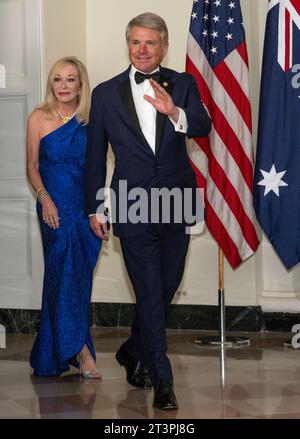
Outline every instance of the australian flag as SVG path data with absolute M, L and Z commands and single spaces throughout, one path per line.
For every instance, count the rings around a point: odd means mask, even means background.
M 254 205 L 258 221 L 286 268 L 291 270 L 300 260 L 300 0 L 270 0 L 266 27 L 261 88 L 257 151 L 254 182 Z

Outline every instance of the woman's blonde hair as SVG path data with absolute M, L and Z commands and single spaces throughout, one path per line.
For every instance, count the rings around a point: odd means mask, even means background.
M 49 73 L 47 82 L 45 98 L 44 102 L 37 108 L 43 111 L 47 114 L 54 114 L 57 107 L 57 100 L 53 91 L 54 77 L 63 66 L 70 64 L 75 66 L 78 72 L 78 75 L 81 87 L 80 95 L 78 97 L 78 110 L 76 116 L 77 120 L 85 124 L 89 123 L 88 122 L 90 107 L 90 88 L 88 76 L 87 71 L 84 65 L 80 60 L 73 56 L 68 56 L 58 60 L 52 67 Z

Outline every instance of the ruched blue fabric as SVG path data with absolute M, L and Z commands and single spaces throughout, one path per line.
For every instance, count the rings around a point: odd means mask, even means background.
M 39 220 L 42 238 L 45 265 L 40 326 L 30 357 L 30 363 L 36 376 L 58 376 L 63 372 L 69 370 L 70 364 L 78 368 L 76 357 L 86 343 L 95 360 L 96 356 L 89 329 L 89 306 L 91 298 L 93 272 L 97 262 L 102 242 L 91 230 L 88 219 L 84 212 L 83 171 L 87 138 L 86 127 L 79 123 L 74 116 L 69 122 L 42 138 L 40 143 L 39 164 L 39 170 L 44 186 L 50 194 L 57 208 L 60 219 L 60 226 L 56 231 L 43 222 L 41 204 L 37 201 L 37 212 Z

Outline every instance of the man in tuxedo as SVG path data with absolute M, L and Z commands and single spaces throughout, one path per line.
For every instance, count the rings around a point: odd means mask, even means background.
M 136 297 L 136 311 L 130 337 L 117 351 L 116 360 L 126 369 L 127 381 L 133 386 L 144 389 L 154 387 L 153 407 L 164 410 L 177 409 L 177 403 L 174 391 L 171 365 L 167 355 L 167 343 L 165 325 L 165 313 L 181 281 L 190 238 L 186 231 L 187 222 L 181 213 L 185 204 L 184 197 L 175 205 L 178 200 L 167 202 L 162 197 L 154 202 L 153 193 L 162 188 L 172 191 L 176 188 L 182 196 L 186 187 L 194 191 L 191 200 L 199 196 L 195 176 L 188 159 L 185 141 L 186 137 L 208 136 L 211 128 L 211 122 L 203 106 L 194 77 L 186 73 L 179 73 L 160 66 L 168 48 L 168 32 L 164 19 L 152 13 L 144 13 L 131 20 L 125 30 L 131 64 L 126 71 L 96 87 L 93 92 L 88 132 L 85 187 L 86 207 L 92 229 L 101 239 L 107 239 L 107 224 L 103 216 L 99 215 L 99 200 L 95 199 L 98 190 L 104 188 L 106 176 L 106 158 L 109 141 L 115 157 L 115 167 L 111 183 L 116 203 L 112 211 L 114 235 L 119 237 L 124 260 Z M 143 212 L 138 222 L 132 215 L 134 209 L 132 193 L 147 194 L 147 201 L 138 205 Z M 169 215 L 164 215 L 161 210 L 169 205 Z M 124 208 L 127 217 L 124 221 Z

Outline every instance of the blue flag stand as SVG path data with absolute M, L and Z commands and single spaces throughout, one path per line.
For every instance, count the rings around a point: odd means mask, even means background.
M 221 248 L 219 246 L 219 280 L 218 299 L 218 303 L 220 314 L 220 322 L 219 326 L 220 336 L 213 336 L 203 337 L 194 340 L 194 343 L 204 346 L 225 347 L 227 348 L 239 346 L 250 346 L 250 339 L 246 337 L 226 336 L 226 325 L 225 302 L 224 275 L 224 254 Z

